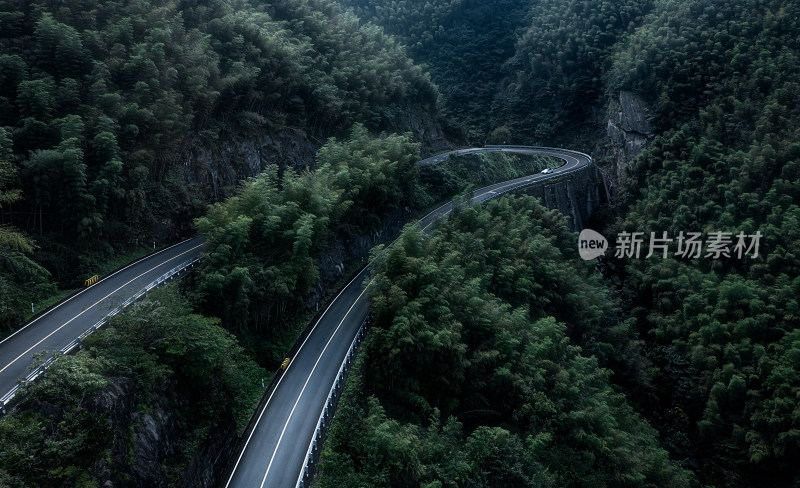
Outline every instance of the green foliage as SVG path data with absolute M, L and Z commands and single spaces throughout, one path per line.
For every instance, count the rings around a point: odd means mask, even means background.
M 113 438 L 113 432 L 107 419 L 87 410 L 83 400 L 107 385 L 108 381 L 98 372 L 96 362 L 86 355 L 80 354 L 76 356 L 65 356 L 49 368 L 47 374 L 36 382 L 26 386 L 22 394 L 40 408 L 27 408 L 18 414 L 6 416 L 0 421 L 0 436 L 3 440 L 0 449 L 0 471 L 9 478 L 10 486 L 51 486 L 55 482 L 63 486 L 91 486 L 88 470 L 96 455 L 109 451 Z M 47 404 L 49 408 L 40 407 Z
M 787 103 L 797 89 L 796 59 L 798 47 L 795 26 L 786 19 L 796 18 L 798 6 L 792 2 L 777 2 L 765 3 L 746 0 L 724 3 L 700 0 L 677 4 L 672 2 L 655 2 L 653 11 L 644 25 L 632 35 L 630 41 L 618 47 L 612 68 L 606 75 L 606 86 L 609 91 L 621 88 L 634 89 L 648 97 L 655 105 L 654 118 L 664 129 L 678 127 L 674 119 L 700 116 L 714 125 L 715 138 L 727 144 L 749 143 L 753 129 L 759 131 L 758 137 L 782 130 L 780 120 L 791 120 Z
M 352 8 L 357 15 L 382 27 L 388 33 L 396 36 L 406 45 L 411 56 L 417 61 L 426 64 L 441 93 L 443 122 L 456 132 L 463 132 L 472 142 L 483 142 L 493 128 L 504 124 L 506 119 L 499 109 L 504 103 L 503 90 L 507 74 L 502 65 L 514 55 L 516 37 L 515 31 L 525 27 L 531 2 L 527 0 L 501 0 L 490 2 L 470 0 L 439 0 L 420 2 L 409 0 L 386 2 L 374 2 L 363 0 L 340 0 L 341 4 Z
M 541 156 L 534 156 L 499 152 L 495 153 L 485 152 L 451 157 L 440 164 L 420 166 L 419 173 L 420 193 L 428 196 L 429 205 L 440 202 L 465 191 L 503 181 L 537 173 L 547 167 L 557 167 L 563 164 L 563 160 Z
M 234 337 L 219 327 L 219 320 L 192 313 L 187 304 L 172 288 L 157 290 L 148 300 L 132 305 L 126 312 L 112 319 L 111 326 L 86 339 L 87 353 L 96 359 L 104 375 L 113 377 L 131 375 L 137 380 L 140 391 L 146 392 L 161 379 L 168 379 L 186 385 L 192 396 L 195 419 L 216 420 L 230 414 L 241 424 L 249 418 L 251 408 L 260 396 L 260 379 L 264 377 L 264 370 L 256 365 L 246 356 Z
M 347 239 L 353 236 L 376 231 L 389 213 L 402 206 L 415 207 L 416 171 L 414 164 L 418 157 L 418 146 L 410 141 L 410 136 L 389 136 L 382 139 L 371 138 L 363 126 L 356 125 L 346 141 L 329 140 L 319 151 L 317 170 L 297 174 L 288 168 L 280 178 L 276 167 L 242 184 L 237 194 L 224 202 L 213 205 L 206 216 L 196 220 L 198 229 L 208 239 L 207 256 L 201 268 L 198 290 L 205 310 L 220 315 L 226 327 L 240 334 L 252 331 L 258 334 L 288 326 L 302 308 L 303 298 L 320 279 L 314 259 L 332 238 Z
M 552 145 L 564 136 L 565 130 L 577 131 L 588 126 L 587 121 L 604 93 L 602 75 L 610 66 L 619 44 L 641 24 L 652 7 L 652 2 L 618 1 L 614 2 L 502 0 L 489 3 L 472 0 L 396 1 L 376 4 L 362 0 L 341 0 L 344 5 L 351 6 L 356 14 L 381 26 L 404 42 L 413 58 L 428 65 L 433 79 L 442 93 L 443 115 L 452 118 L 450 124 L 464 130 L 468 139 L 476 143 L 486 140 L 496 143 L 519 141 L 526 138 L 533 142 Z
M 640 25 L 651 7 L 651 1 L 640 2 L 634 1 L 594 2 L 581 0 L 560 1 L 548 0 L 531 5 L 529 28 L 519 37 L 514 55 L 508 62 L 508 84 L 505 116 L 511 121 L 515 130 L 533 136 L 536 141 L 556 141 L 564 129 L 576 129 L 585 125 L 603 92 L 601 74 L 609 68 L 611 58 L 620 43 Z
M 408 44 L 411 55 L 430 64 L 433 79 L 440 83 L 447 113 L 460 115 L 471 137 L 498 142 L 523 135 L 549 145 L 563 134 L 573 138 L 606 107 L 604 97 L 617 97 L 620 90 L 632 90 L 648 102 L 648 118 L 658 135 L 626 178 L 620 220 L 611 230 L 656 232 L 705 231 L 762 232 L 761 256 L 754 260 L 641 260 L 625 263 L 623 295 L 630 318 L 604 328 L 605 336 L 593 343 L 593 332 L 569 335 L 616 373 L 616 381 L 630 390 L 664 436 L 666 445 L 675 456 L 695 460 L 703 481 L 717 486 L 792 485 L 799 483 L 790 461 L 797 457 L 795 377 L 781 362 L 793 364 L 798 314 L 798 176 L 798 86 L 798 4 L 791 2 L 736 1 L 568 2 L 444 2 L 373 4 L 348 0 L 356 13 L 383 26 Z M 407 290 L 400 288 L 393 300 L 409 308 L 393 329 L 404 339 L 392 359 L 419 348 L 434 357 L 443 347 L 448 368 L 430 392 L 434 404 L 426 404 L 413 380 L 402 380 L 404 406 L 423 414 L 436 406 L 447 409 L 435 395 L 452 398 L 467 358 L 426 328 L 424 305 L 404 302 Z M 420 180 L 431 188 L 460 186 L 465 180 L 456 168 L 423 168 Z M 646 342 L 646 358 L 626 351 L 618 362 L 613 337 L 635 338 L 639 333 Z M 519 275 L 508 265 L 504 298 L 536 285 L 536 276 Z M 497 34 L 493 20 L 507 14 L 509 8 L 529 12 L 501 24 L 507 33 Z M 447 322 L 440 332 L 452 340 L 464 335 L 464 323 Z M 554 303 L 545 285 L 540 307 Z M 475 221 L 475 225 L 503 227 L 496 222 Z M 459 88 L 467 86 L 467 96 L 458 99 Z M 583 307 L 572 301 L 565 310 Z
M 607 90 L 635 89 L 652 102 L 654 121 L 660 132 L 627 177 L 622 215 L 613 230 L 645 230 L 675 236 L 681 231 L 762 233 L 758 258 L 630 260 L 625 263 L 625 291 L 639 331 L 647 331 L 648 358 L 655 365 L 649 393 L 641 398 L 657 412 L 655 426 L 664 433 L 666 445 L 679 456 L 697 459 L 699 476 L 710 485 L 731 487 L 796 485 L 800 481 L 793 463 L 800 453 L 796 435 L 798 377 L 792 373 L 798 343 L 798 297 L 800 283 L 798 218 L 798 108 L 792 101 L 800 83 L 795 60 L 800 50 L 797 40 L 797 5 L 791 2 L 766 3 L 745 1 L 729 3 L 696 2 L 656 2 L 646 21 L 618 51 L 606 78 Z
M 434 113 L 438 94 L 422 70 L 411 63 L 401 47 L 374 26 L 363 24 L 329 0 L 293 0 L 264 4 L 248 1 L 203 0 L 190 2 L 70 2 L 61 6 L 45 1 L 3 0 L 0 9 L 0 127 L 7 127 L 13 141 L 13 162 L 19 167 L 24 199 L 16 204 L 16 211 L 29 214 L 28 225 L 40 233 L 57 233 L 63 241 L 94 245 L 107 240 L 125 241 L 144 237 L 154 224 L 168 217 L 188 221 L 186 214 L 197 214 L 201 206 L 182 202 L 184 190 L 172 187 L 170 180 L 182 177 L 186 148 L 199 138 L 236 140 L 251 134 L 294 128 L 314 138 L 328 137 L 361 120 L 374 131 L 396 126 L 400 107 L 415 106 Z
M 366 357 L 362 397 L 344 399 L 349 432 L 332 429 L 333 445 L 324 453 L 321 486 L 343 486 L 356 480 L 366 486 L 692 486 L 692 475 L 673 464 L 658 443 L 655 432 L 611 385 L 609 372 L 581 347 L 573 345 L 570 335 L 600 351 L 610 349 L 632 364 L 640 355 L 633 332 L 621 333 L 613 318 L 619 314 L 602 285 L 582 264 L 564 257 L 574 252 L 574 241 L 561 220 L 530 197 L 492 201 L 484 208 L 466 207 L 427 239 L 410 227 L 394 245 L 379 256 L 372 300 L 373 326 L 365 343 Z M 439 418 L 449 418 L 443 428 Z
M 13 226 L 0 223 L 0 294 L 3 298 L 0 302 L 0 336 L 4 337 L 18 327 L 22 322 L 23 314 L 31 300 L 37 300 L 54 292 L 55 286 L 51 281 L 51 274 L 29 257 L 36 247 L 33 241 Z M 17 170 L 12 161 L 12 141 L 6 128 L 0 127 L 0 213 L 21 198 L 21 191 L 16 187 L 17 179 Z

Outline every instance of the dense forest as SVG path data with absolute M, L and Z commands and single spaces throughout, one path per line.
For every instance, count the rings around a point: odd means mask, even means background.
M 490 2 L 467 0 L 440 0 L 421 2 L 406 0 L 387 2 L 373 2 L 362 0 L 341 0 L 342 4 L 351 7 L 357 15 L 383 27 L 387 33 L 394 35 L 407 46 L 409 55 L 415 60 L 426 65 L 441 94 L 443 122 L 454 128 L 473 143 L 481 142 L 489 137 L 496 143 L 510 142 L 510 133 L 504 131 L 503 99 L 497 95 L 502 91 L 505 75 L 503 64 L 514 55 L 515 31 L 525 28 L 529 2 L 517 0 L 501 0 Z
M 800 4 L 796 0 L 503 1 L 222 0 L 48 1 L 0 0 L 0 330 L 4 338 L 23 323 L 30 301 L 56 300 L 102 264 L 111 268 L 147 241 L 198 232 L 209 241 L 200 271 L 118 316 L 76 355 L 60 359 L 43 380 L 27 386 L 14 413 L 0 420 L 0 486 L 175 484 L 219 430 L 241 428 L 270 375 L 309 318 L 377 243 L 390 242 L 406 223 L 432 206 L 484 184 L 539 171 L 554 162 L 543 158 L 483 154 L 453 159 L 439 166 L 415 166 L 425 148 L 412 112 L 425 112 L 454 143 L 529 143 L 592 150 L 615 191 L 591 225 L 612 240 L 622 232 L 762 234 L 758 257 L 622 257 L 584 264 L 562 219 L 529 197 L 500 199 L 478 208 L 462 203 L 430 238 L 409 227 L 393 247 L 375 249 L 372 325 L 328 438 L 318 486 L 543 486 L 644 486 L 787 487 L 800 485 L 800 327 L 800 24 Z M 208 189 L 187 175 L 187 150 L 240 143 L 252 135 L 296 133 L 317 151 L 304 168 L 280 163 L 244 181 L 209 206 Z M 641 155 L 625 158 L 609 157 L 620 143 L 607 132 L 622 91 L 642 101 L 650 128 Z M 170 419 L 169 437 L 152 457 L 140 457 L 143 426 L 158 416 Z
M 441 200 L 478 185 L 537 172 L 552 162 L 549 158 L 482 154 L 453 160 L 440 166 L 418 167 L 419 147 L 408 135 L 371 136 L 365 127 L 357 124 L 344 139 L 331 138 L 318 152 L 315 171 L 295 172 L 289 167 L 279 175 L 277 167 L 242 183 L 236 195 L 209 207 L 207 214 L 196 221 L 198 230 L 208 241 L 201 268 L 186 281 L 181 295 L 171 287 L 114 319 L 109 328 L 88 338 L 79 354 L 63 358 L 47 371 L 47 381 L 33 383 L 19 394 L 24 399 L 16 408 L 17 414 L 0 422 L 0 437 L 7 439 L 0 451 L 8 454 L 7 463 L 0 462 L 0 479 L 12 486 L 48 486 L 48 480 L 58 479 L 66 487 L 101 481 L 150 485 L 178 483 L 198 449 L 221 430 L 230 438 L 247 418 L 262 389 L 260 378 L 268 380 L 277 366 L 308 318 L 310 293 L 321 285 L 322 257 L 327 249 L 343 242 L 350 247 L 364 235 L 370 235 L 393 219 L 399 222 Z M 162 435 L 147 437 L 151 416 L 170 420 Z M 45 444 L 51 447 L 33 463 L 27 460 Z M 85 427 L 97 430 L 98 437 L 85 437 Z M 349 258 L 357 264 L 361 262 L 357 254 Z M 142 453 L 154 450 L 153 459 Z M 365 258 L 370 246 L 362 246 Z M 204 415 L 191 415 L 197 409 Z
M 108 326 L 86 339 L 80 354 L 64 356 L 54 363 L 43 378 L 25 386 L 18 415 L 4 417 L 0 424 L 2 443 L 0 462 L 0 485 L 8 487 L 97 486 L 103 478 L 115 485 L 160 486 L 177 482 L 197 448 L 225 418 L 241 425 L 247 421 L 253 404 L 262 392 L 258 382 L 265 371 L 246 355 L 233 336 L 218 326 L 219 320 L 192 313 L 190 305 L 172 287 L 156 291 L 147 301 L 135 304 L 122 315 L 115 316 Z M 177 414 L 171 425 L 157 425 L 174 410 Z M 158 438 L 159 434 L 167 436 L 171 441 L 167 446 Z
M 484 154 L 462 157 L 438 166 L 417 166 L 419 144 L 413 143 L 408 135 L 393 135 L 381 138 L 371 137 L 364 126 L 356 125 L 345 140 L 330 139 L 319 151 L 316 161 L 317 170 L 298 173 L 288 170 L 279 176 L 275 168 L 243 183 L 235 196 L 213 205 L 205 216 L 197 220 L 197 229 L 207 240 L 207 256 L 195 278 L 196 302 L 203 312 L 222 318 L 222 323 L 252 349 L 263 364 L 275 364 L 282 359 L 283 350 L 274 348 L 274 337 L 293 330 L 305 316 L 309 296 L 320 283 L 324 257 L 338 246 L 351 249 L 362 248 L 362 255 L 352 251 L 350 258 L 361 264 L 374 244 L 364 245 L 364 237 L 383 232 L 385 241 L 392 236 L 391 227 L 399 230 L 402 222 L 440 202 L 474 187 L 537 172 L 553 162 L 550 158 Z
M 794 461 L 800 454 L 797 393 L 800 389 L 797 325 L 800 272 L 797 259 L 800 135 L 798 124 L 798 6 L 796 2 L 651 2 L 628 5 L 624 2 L 542 2 L 530 5 L 525 32 L 517 31 L 514 54 L 497 69 L 509 70 L 499 83 L 507 88 L 480 102 L 485 113 L 503 113 L 505 129 L 488 120 L 471 120 L 473 134 L 487 134 L 487 126 L 501 129 L 497 134 L 519 133 L 539 137 L 583 139 L 607 103 L 625 89 L 644 99 L 655 135 L 642 155 L 626 169 L 616 205 L 605 212 L 604 234 L 612 236 L 624 231 L 676 235 L 682 232 L 763 234 L 759 257 L 742 259 L 613 259 L 603 268 L 611 294 L 620 300 L 619 326 L 633 334 L 628 350 L 607 348 L 615 343 L 595 331 L 587 336 L 568 335 L 576 344 L 614 372 L 613 384 L 628 394 L 636 410 L 659 431 L 659 444 L 694 473 L 701 484 L 712 486 L 795 486 L 800 480 Z M 348 424 L 360 427 L 334 437 L 321 484 L 332 487 L 340 480 L 357 480 L 378 486 L 415 485 L 407 479 L 387 481 L 386 474 L 364 464 L 365 449 L 380 431 L 392 430 L 406 442 L 406 465 L 433 486 L 446 485 L 434 458 L 426 457 L 433 445 L 458 446 L 468 460 L 473 435 L 485 432 L 460 414 L 441 400 L 460 402 L 483 391 L 468 378 L 447 376 L 463 371 L 452 355 L 469 358 L 470 342 L 445 342 L 445 336 L 416 332 L 443 317 L 425 314 L 425 304 L 445 306 L 447 339 L 453 341 L 470 322 L 448 316 L 450 300 L 439 298 L 437 286 L 406 291 L 402 274 L 395 279 L 399 304 L 418 296 L 424 301 L 412 312 L 403 308 L 376 324 L 387 348 L 369 349 L 357 397 L 345 406 Z M 380 23 L 395 22 L 397 35 L 408 40 L 443 38 L 450 25 L 442 17 L 430 16 L 438 25 L 421 28 L 429 18 L 403 14 L 409 5 L 393 3 L 396 8 L 355 8 Z M 392 358 L 406 346 L 432 344 L 447 350 L 448 367 L 424 379 L 416 368 L 431 368 L 435 362 L 399 366 Z M 422 11 L 434 13 L 470 7 L 468 2 L 433 2 Z M 425 430 L 452 421 L 465 427 L 455 438 Z M 485 425 L 522 435 L 507 413 Z M 386 368 L 395 368 L 414 379 L 407 383 L 389 382 Z M 457 486 L 492 486 L 465 475 Z M 399 258 L 388 269 L 415 265 L 415 258 Z M 441 420 L 427 422 L 425 406 L 436 408 Z M 557 477 L 554 486 L 579 486 L 580 481 Z M 411 48 L 412 55 L 436 64 L 435 54 L 428 57 Z M 501 112 L 501 98 L 518 99 Z M 607 144 L 595 128 L 595 147 Z M 487 238 L 475 238 L 474 245 L 486 246 Z M 558 287 L 550 283 L 534 297 Z M 623 484 L 606 477 L 608 485 Z M 381 290 L 378 300 L 392 293 Z
M 610 67 L 619 42 L 641 25 L 645 15 L 652 7 L 652 2 L 636 2 L 628 0 L 594 2 L 582 0 L 557 1 L 503 0 L 495 2 L 472 0 L 429 0 L 423 3 L 408 0 L 378 3 L 361 0 L 340 0 L 359 15 L 383 27 L 405 43 L 412 58 L 427 65 L 442 95 L 442 112 L 473 143 L 488 141 L 495 143 L 511 142 L 512 138 L 545 145 L 589 139 L 587 132 L 595 128 L 596 109 L 603 103 L 603 75 Z
M 0 216 L 4 239 L 0 252 L 0 287 L 5 298 L 0 305 L 0 330 L 8 331 L 20 324 L 22 304 L 47 298 L 57 285 L 69 289 L 98 271 L 97 260 L 116 255 L 120 250 L 156 238 L 161 240 L 188 232 L 192 219 L 203 212 L 209 192 L 186 176 L 187 148 L 245 139 L 247 135 L 293 129 L 311 140 L 345 134 L 348 127 L 359 120 L 372 130 L 398 129 L 398 113 L 413 107 L 435 114 L 438 92 L 420 68 L 412 64 L 399 45 L 374 26 L 361 24 L 353 15 L 342 12 L 335 2 L 291 0 L 270 3 L 208 0 L 193 1 L 61 2 L 3 0 L 0 4 Z M 23 242 L 9 225 L 37 237 Z
M 672 452 L 696 461 L 696 470 L 703 481 L 720 486 L 793 486 L 800 482 L 800 475 L 794 461 L 800 454 L 800 438 L 797 434 L 800 384 L 798 301 L 800 294 L 798 231 L 800 184 L 800 131 L 797 100 L 800 88 L 798 29 L 799 5 L 795 2 L 696 2 L 658 5 L 649 20 L 615 56 L 614 69 L 608 73 L 608 89 L 627 88 L 639 91 L 653 102 L 653 119 L 660 127 L 659 134 L 631 170 L 615 231 L 647 230 L 677 236 L 680 231 L 762 233 L 761 250 L 757 259 L 681 259 L 625 261 L 624 291 L 638 330 L 648 341 L 647 356 L 652 364 L 651 384 L 641 386 L 641 398 Z
M 305 309 L 307 296 L 319 282 L 319 255 L 336 240 L 345 240 L 376 232 L 391 212 L 403 207 L 418 207 L 419 189 L 416 184 L 414 163 L 418 158 L 419 145 L 411 142 L 408 136 L 390 136 L 382 140 L 370 137 L 364 126 L 356 126 L 346 141 L 330 140 L 318 153 L 316 170 L 297 174 L 289 169 L 279 177 L 277 170 L 268 171 L 242 184 L 236 195 L 211 207 L 206 215 L 197 221 L 198 231 L 208 239 L 207 254 L 197 278 L 197 302 L 202 309 L 221 317 L 225 326 L 239 334 L 247 343 L 258 342 L 295 325 L 294 321 Z M 283 357 L 265 358 L 261 361 L 280 361 Z
M 566 486 L 689 486 L 692 475 L 669 461 L 667 452 L 659 446 L 656 433 L 610 383 L 611 372 L 579 344 L 586 342 L 590 349 L 618 355 L 607 361 L 636 363 L 636 353 L 635 334 L 599 282 L 599 273 L 571 257 L 577 244 L 558 213 L 548 211 L 532 197 L 493 201 L 484 208 L 467 207 L 458 211 L 428 240 L 417 230 L 409 227 L 395 246 L 377 255 L 375 289 L 372 293 L 372 323 L 365 349 L 362 376 L 332 430 L 318 486 L 425 486 L 429 487 Z

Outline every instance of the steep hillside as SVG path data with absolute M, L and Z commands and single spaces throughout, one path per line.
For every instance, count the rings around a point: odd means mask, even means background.
M 480 208 L 462 208 L 428 239 L 418 229 L 407 229 L 395 246 L 379 254 L 372 303 L 372 323 L 367 342 L 362 377 L 355 380 L 359 388 L 345 402 L 323 458 L 319 486 L 537 487 L 657 486 L 679 487 L 692 485 L 692 475 L 669 460 L 666 451 L 658 445 L 656 433 L 610 384 L 611 371 L 600 366 L 596 352 L 616 352 L 614 361 L 635 363 L 638 353 L 635 334 L 599 282 L 598 275 L 573 258 L 575 240 L 567 231 L 564 218 L 548 211 L 532 197 L 506 197 Z M 587 342 L 587 349 L 575 343 Z
M 596 152 L 615 202 L 596 217 L 597 228 L 613 242 L 622 232 L 643 234 L 641 253 L 609 255 L 598 265 L 584 266 L 562 221 L 528 198 L 501 200 L 483 208 L 460 208 L 431 240 L 406 230 L 396 247 L 380 256 L 371 337 L 326 454 L 321 486 L 651 486 L 786 487 L 800 484 L 796 461 L 800 456 L 800 105 L 800 3 L 788 0 L 595 1 L 463 0 L 368 2 L 360 0 L 53 2 L 4 1 L 0 10 L 0 326 L 11 331 L 30 300 L 54 294 L 54 281 L 78 280 L 86 262 L 73 258 L 146 238 L 165 228 L 175 234 L 202 212 L 206 191 L 224 199 L 195 222 L 209 241 L 209 254 L 187 294 L 211 320 L 183 309 L 177 330 L 158 330 L 168 346 L 138 342 L 112 328 L 31 392 L 24 412 L 1 423 L 0 482 L 45 484 L 48 475 L 72 484 L 111 479 L 105 469 L 125 474 L 139 457 L 86 460 L 85 452 L 119 453 L 111 432 L 133 440 L 137 420 L 166 403 L 140 401 L 127 418 L 114 418 L 87 399 L 114 385 L 152 395 L 134 379 L 141 373 L 160 381 L 159 399 L 173 394 L 172 412 L 204 402 L 197 393 L 174 388 L 182 380 L 201 379 L 225 399 L 219 409 L 182 426 L 183 452 L 163 450 L 161 480 L 174 480 L 209 429 L 245 409 L 254 388 L 225 378 L 226 367 L 259 372 L 248 354 L 271 366 L 330 284 L 411 214 L 478 181 L 512 172 L 506 159 L 489 168 L 415 168 L 413 163 L 434 133 L 433 117 L 439 102 L 446 130 L 468 141 L 562 144 Z M 249 175 L 277 153 L 281 164 L 233 190 L 235 179 Z M 53 399 L 44 387 L 63 388 L 70 373 L 80 380 L 66 401 Z M 202 378 L 194 378 L 186 346 L 205 351 Z M 667 252 L 647 257 L 651 235 L 669 237 Z M 704 242 L 696 254 L 677 252 L 691 232 Z M 156 306 L 132 316 L 139 324 L 159 321 Z M 218 354 L 218 343 L 236 352 L 233 364 Z M 736 246 L 758 238 L 758 252 Z M 438 89 L 412 60 L 426 64 Z
M 631 88 L 650 101 L 658 136 L 631 169 L 620 217 L 612 231 L 666 232 L 675 239 L 682 232 L 703 232 L 706 241 L 713 232 L 730 232 L 730 257 L 713 258 L 705 245 L 700 258 L 625 259 L 625 289 L 641 335 L 649 341 L 648 355 L 654 366 L 647 405 L 672 451 L 693 461 L 702 480 L 720 486 L 792 486 L 800 482 L 794 461 L 800 454 L 800 439 L 797 435 L 800 383 L 797 360 L 800 343 L 797 298 L 800 294 L 800 274 L 797 224 L 800 218 L 800 130 L 797 100 L 800 92 L 798 3 L 794 2 L 694 2 L 658 4 L 647 24 L 618 49 L 607 89 Z M 758 252 L 740 258 L 736 250 L 740 235 L 761 235 Z
M 505 0 L 497 2 L 484 2 L 473 0 L 437 0 L 430 2 L 366 2 L 362 0 L 340 0 L 362 18 L 380 25 L 403 42 L 414 59 L 427 65 L 442 94 L 443 109 L 451 124 L 461 127 L 471 143 L 524 141 L 551 145 L 574 140 L 577 133 L 583 138 L 593 129 L 598 106 L 603 106 L 603 75 L 611 64 L 611 57 L 618 43 L 635 30 L 651 7 L 651 2 L 614 2 Z
M 392 2 L 372 2 L 364 0 L 341 0 L 341 4 L 352 8 L 357 15 L 382 27 L 404 44 L 413 59 L 427 66 L 442 95 L 442 111 L 454 132 L 459 132 L 472 143 L 484 142 L 495 127 L 504 125 L 504 114 L 498 111 L 504 104 L 502 94 L 504 81 L 508 74 L 502 65 L 514 54 L 515 30 L 525 28 L 529 0 L 504 0 L 489 2 L 470 0 L 438 0 L 422 2 L 407 0 Z M 497 133 L 492 142 L 504 143 L 503 133 Z

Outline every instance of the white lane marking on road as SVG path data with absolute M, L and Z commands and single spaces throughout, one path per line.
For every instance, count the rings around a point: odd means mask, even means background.
M 0 370 L 0 374 L 17 361 L 67 325 L 118 291 L 142 276 L 167 263 L 177 258 L 202 246 L 202 243 L 161 263 L 133 278 L 93 304 L 86 308 L 50 333 L 6 365 Z
M 358 302 L 369 287 L 371 286 L 375 279 L 374 277 L 359 295 L 348 310 L 336 328 L 318 357 L 300 392 L 288 417 L 280 435 L 261 483 L 260 488 L 263 488 L 270 470 L 287 428 L 292 418 L 298 404 L 311 378 L 327 348 L 353 308 Z
M 230 485 L 243 456 L 248 447 L 253 435 L 257 429 L 263 415 L 271 401 L 275 393 L 278 389 L 283 379 L 295 362 L 291 361 L 288 367 L 282 374 L 260 413 L 258 418 L 241 452 L 226 484 L 226 488 Z M 350 285 L 354 282 L 369 268 L 369 263 L 345 286 L 341 290 L 326 308 L 300 346 L 295 354 L 296 358 L 308 340 L 313 334 L 316 328 L 341 295 L 345 292 Z
M 91 287 L 85 288 L 71 297 L 69 299 L 59 303 L 4 339 L 0 341 L 0 345 L 7 341 L 13 337 L 49 314 L 64 305 L 75 299 L 82 294 L 90 289 L 95 287 L 104 281 L 147 259 L 150 259 L 175 247 L 185 243 L 193 239 L 194 238 L 190 238 L 170 246 L 157 252 L 150 254 L 139 259 L 101 279 Z

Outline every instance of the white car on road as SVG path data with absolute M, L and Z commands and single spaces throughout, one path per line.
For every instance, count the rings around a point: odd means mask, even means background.
M 540 172 L 543 174 L 549 174 L 553 172 L 553 169 L 549 168 L 547 168 L 543 170 Z

